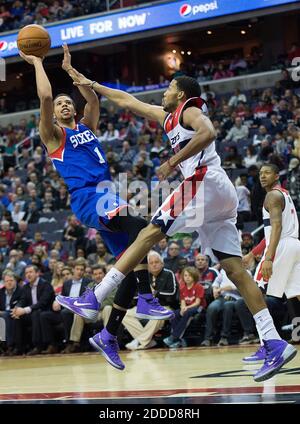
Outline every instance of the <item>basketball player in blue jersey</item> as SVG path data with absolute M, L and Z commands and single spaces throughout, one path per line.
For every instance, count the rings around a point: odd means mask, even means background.
M 161 107 L 143 103 L 128 93 L 106 87 L 86 78 L 81 74 L 76 74 L 75 85 L 83 87 L 91 87 L 97 92 L 122 108 L 127 108 L 139 116 L 158 121 L 164 128 L 172 147 L 173 156 L 159 167 L 160 178 L 167 178 L 174 168 L 179 167 L 185 179 L 179 186 L 163 203 L 153 217 L 150 224 L 142 230 L 137 238 L 115 265 L 113 278 L 108 274 L 104 279 L 105 283 L 110 283 L 113 289 L 134 268 L 152 247 L 156 243 L 167 235 L 171 236 L 177 232 L 192 232 L 196 230 L 200 235 L 202 249 L 210 248 L 210 254 L 217 258 L 228 277 L 238 288 L 254 318 L 266 350 L 266 357 L 264 365 L 254 376 L 254 381 L 261 381 L 271 378 L 283 365 L 291 360 L 297 353 L 296 349 L 281 338 L 276 330 L 271 316 L 264 301 L 262 294 L 254 281 L 242 265 L 240 242 L 235 224 L 236 220 L 238 200 L 234 187 L 222 167 L 220 159 L 215 150 L 215 133 L 212 123 L 206 115 L 206 106 L 200 96 L 201 92 L 199 85 L 195 79 L 185 76 L 174 79 L 164 94 Z M 106 295 L 100 288 L 95 293 L 96 302 L 101 302 Z M 94 343 L 98 344 L 98 334 L 94 338 Z
M 134 240 L 138 234 L 147 224 L 146 220 L 128 213 L 120 215 L 120 211 L 128 208 L 128 204 L 112 190 L 112 184 L 108 166 L 104 153 L 99 142 L 94 133 L 97 127 L 99 118 L 99 99 L 91 87 L 78 87 L 81 93 L 87 102 L 84 111 L 84 115 L 80 122 L 75 122 L 76 112 L 74 102 L 68 95 L 60 94 L 53 99 L 51 86 L 44 69 L 42 59 L 34 56 L 25 55 L 20 51 L 21 57 L 34 66 L 35 71 L 38 95 L 40 99 L 40 122 L 39 126 L 40 136 L 57 171 L 64 179 L 71 197 L 71 208 L 79 220 L 88 227 L 96 228 L 113 255 L 118 258 Z M 173 312 L 163 308 L 153 296 L 151 292 L 147 267 L 146 255 L 136 268 L 134 273 L 129 274 L 116 293 L 115 301 L 107 327 L 98 340 L 96 347 L 109 361 L 112 365 L 122 370 L 124 366 L 118 354 L 118 345 L 116 339 L 116 333 L 138 287 L 139 295 L 137 306 L 137 316 L 148 319 L 167 319 L 173 317 Z M 97 307 L 97 301 L 92 290 L 87 290 L 81 300 L 59 297 L 57 299 L 61 305 L 84 315 L 85 318 L 95 320 L 98 314 L 98 309 L 85 308 L 92 300 Z M 64 58 L 62 67 L 73 79 L 77 73 L 71 65 L 71 58 L 67 46 L 64 46 Z M 110 282 L 106 287 L 106 291 L 110 289 Z M 110 277 L 114 278 L 114 273 L 110 273 Z M 91 344 L 96 345 L 92 339 Z

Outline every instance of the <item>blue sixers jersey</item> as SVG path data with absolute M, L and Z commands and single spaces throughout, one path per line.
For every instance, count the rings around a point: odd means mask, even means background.
M 114 233 L 107 229 L 106 225 L 108 221 L 118 214 L 122 208 L 127 208 L 127 202 L 120 198 L 115 191 L 111 178 L 107 162 L 99 141 L 91 129 L 82 123 L 78 123 L 74 129 L 61 127 L 63 134 L 63 140 L 60 147 L 49 155 L 57 171 L 64 180 L 71 196 L 71 206 L 72 210 L 78 219 L 85 225 L 99 230 L 103 239 L 112 253 L 117 257 L 125 250 L 128 245 L 128 235 L 121 233 Z
M 92 185 L 97 185 L 100 181 L 107 180 L 111 180 L 109 170 L 104 153 L 98 140 L 94 133 L 85 124 L 78 123 L 74 129 L 62 128 L 64 138 L 60 147 L 50 155 L 55 168 L 64 180 L 71 195 L 75 190 Z

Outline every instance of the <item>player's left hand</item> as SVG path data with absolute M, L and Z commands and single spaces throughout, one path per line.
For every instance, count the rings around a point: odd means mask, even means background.
M 68 45 L 63 43 L 62 48 L 63 46 L 64 56 L 62 64 L 62 69 L 66 71 L 68 71 L 71 67 L 72 69 L 71 60 L 71 55 L 69 51 Z
M 272 261 L 264 261 L 262 265 L 262 269 L 261 270 L 264 281 L 268 281 L 271 277 L 273 272 L 273 265 Z
M 171 167 L 168 161 L 165 161 L 157 170 L 157 174 L 160 180 L 161 181 L 162 181 L 168 177 L 172 172 L 174 169 L 175 168 Z

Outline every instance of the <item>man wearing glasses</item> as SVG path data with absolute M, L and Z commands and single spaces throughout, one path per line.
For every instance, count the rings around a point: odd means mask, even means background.
M 180 266 L 179 264 L 182 259 L 184 259 L 180 255 L 180 246 L 175 242 L 171 242 L 168 249 L 168 256 L 165 260 L 165 268 L 169 269 L 175 273 L 177 272 Z

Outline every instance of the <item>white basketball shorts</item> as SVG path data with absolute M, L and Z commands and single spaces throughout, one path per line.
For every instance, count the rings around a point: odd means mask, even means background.
M 224 170 L 220 167 L 211 167 L 203 166 L 198 168 L 192 176 L 186 179 L 168 196 L 152 218 L 151 223 L 160 226 L 162 232 L 169 236 L 171 236 L 179 232 L 190 233 L 198 231 L 201 242 L 201 252 L 206 253 L 212 249 L 235 256 L 242 256 L 238 232 L 235 225 L 237 212 L 238 201 L 235 189 Z
M 267 295 L 274 296 L 280 298 L 285 294 L 288 299 L 300 295 L 300 242 L 298 239 L 287 237 L 279 241 L 276 251 L 275 257 L 273 261 L 273 272 L 269 281 L 264 281 L 262 276 L 261 269 L 265 256 L 266 250 L 261 260 L 256 269 L 254 278 L 258 283 L 259 286 L 263 287 L 267 284 Z

